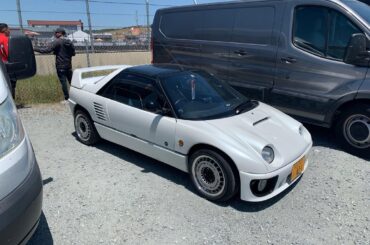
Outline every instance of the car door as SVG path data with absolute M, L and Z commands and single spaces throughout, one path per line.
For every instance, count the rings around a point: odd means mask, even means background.
M 280 27 L 281 18 L 283 9 L 285 3 L 281 2 L 261 3 L 254 2 L 242 4 L 235 12 L 235 20 L 231 38 L 230 53 L 229 83 L 240 92 L 252 99 L 265 100 L 274 83 L 278 35 L 276 34 Z
M 366 74 L 366 68 L 344 63 L 346 48 L 353 33 L 362 33 L 360 23 L 337 5 L 330 2 L 312 1 L 312 3 L 303 5 L 296 2 L 289 2 L 282 31 L 284 35 L 279 46 L 277 72 L 271 99 L 271 104 L 285 112 L 303 121 L 325 123 L 326 115 L 334 103 L 345 96 L 354 97 Z
M 154 30 L 153 47 L 156 47 L 153 51 L 153 63 L 169 63 L 195 67 L 199 68 L 201 65 L 201 44 L 200 45 L 201 26 L 202 14 L 198 11 L 173 12 L 169 11 L 162 15 L 157 25 L 159 25 L 159 30 Z
M 109 99 L 106 102 L 111 127 L 121 133 L 122 140 L 127 140 L 127 136 L 131 136 L 131 140 L 135 142 L 139 148 L 146 151 L 148 150 L 152 152 L 146 152 L 147 156 L 153 154 L 153 147 L 158 147 L 170 150 L 174 150 L 174 145 L 176 121 L 173 117 L 163 115 L 155 111 L 156 109 L 162 109 L 165 105 L 161 95 L 156 88 L 154 80 L 126 73 L 122 73 L 112 80 L 109 85 L 101 95 Z

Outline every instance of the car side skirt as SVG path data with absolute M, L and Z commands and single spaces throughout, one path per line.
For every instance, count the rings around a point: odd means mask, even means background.
M 154 144 L 138 138 L 105 126 L 95 122 L 95 126 L 101 138 L 125 147 L 137 152 L 141 153 L 152 158 L 165 163 L 169 165 L 185 172 L 188 172 L 187 156 L 179 153 L 174 152 Z

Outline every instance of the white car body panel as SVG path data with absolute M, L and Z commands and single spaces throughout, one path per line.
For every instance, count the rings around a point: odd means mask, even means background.
M 73 114 L 77 105 L 88 111 L 94 122 L 100 136 L 105 139 L 136 151 L 168 164 L 188 173 L 188 155 L 193 147 L 200 144 L 215 147 L 228 155 L 235 164 L 239 172 L 241 185 L 241 199 L 249 201 L 261 201 L 271 198 L 284 190 L 293 183 L 286 182 L 291 171 L 293 164 L 308 154 L 312 146 L 312 140 L 310 134 L 300 123 L 281 112 L 265 104 L 261 103 L 255 108 L 247 112 L 230 117 L 212 120 L 197 121 L 177 119 L 160 115 L 135 108 L 103 97 L 95 94 L 108 82 L 120 72 L 130 66 L 118 66 L 116 70 L 107 76 L 94 79 L 82 79 L 82 72 L 108 70 L 113 68 L 102 67 L 85 69 L 79 69 L 74 72 L 72 85 L 70 89 L 70 104 Z M 257 197 L 252 194 L 249 186 L 252 179 L 264 179 L 279 174 L 279 178 L 275 190 L 267 196 Z M 270 164 L 264 161 L 261 155 L 262 149 L 266 146 L 270 146 L 275 150 L 275 160 Z M 307 167 L 308 161 L 305 162 L 305 170 Z M 180 146 L 180 140 L 185 143 Z
M 8 95 L 8 89 L 7 85 L 6 80 L 3 73 L 1 71 L 0 74 L 0 104 L 4 102 Z

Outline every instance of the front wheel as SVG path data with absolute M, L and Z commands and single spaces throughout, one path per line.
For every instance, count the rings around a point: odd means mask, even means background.
M 343 146 L 351 152 L 358 154 L 364 155 L 366 154 L 370 155 L 370 105 L 358 104 L 344 111 L 341 115 L 339 120 L 336 125 L 336 134 L 340 141 Z
M 99 141 L 100 139 L 99 135 L 90 117 L 86 112 L 81 110 L 77 110 L 75 114 L 74 121 L 75 129 L 77 136 L 78 140 L 84 144 L 89 145 L 93 145 Z
M 189 163 L 190 163 L 190 173 L 192 181 L 197 190 L 199 194 L 209 200 L 214 201 L 226 201 L 232 198 L 236 193 L 238 189 L 237 182 L 233 171 L 230 165 L 227 161 L 223 156 L 216 152 L 211 150 L 206 149 L 204 150 L 200 150 L 191 155 Z

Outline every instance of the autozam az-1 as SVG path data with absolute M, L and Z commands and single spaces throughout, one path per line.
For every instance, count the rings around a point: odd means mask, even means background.
M 311 135 L 302 124 L 283 113 L 263 103 L 245 97 L 225 83 L 210 74 L 200 70 L 188 69 L 172 65 L 144 65 L 140 66 L 109 66 L 78 69 L 74 71 L 69 100 L 74 119 L 74 123 L 78 140 L 87 145 L 95 144 L 101 138 L 126 147 L 189 173 L 197 192 L 202 196 L 213 201 L 226 201 L 239 193 L 242 200 L 255 202 L 266 200 L 282 192 L 300 177 L 308 166 L 307 155 L 312 146 Z M 113 70 L 108 75 L 84 78 L 83 73 L 93 73 L 98 74 L 103 70 Z

